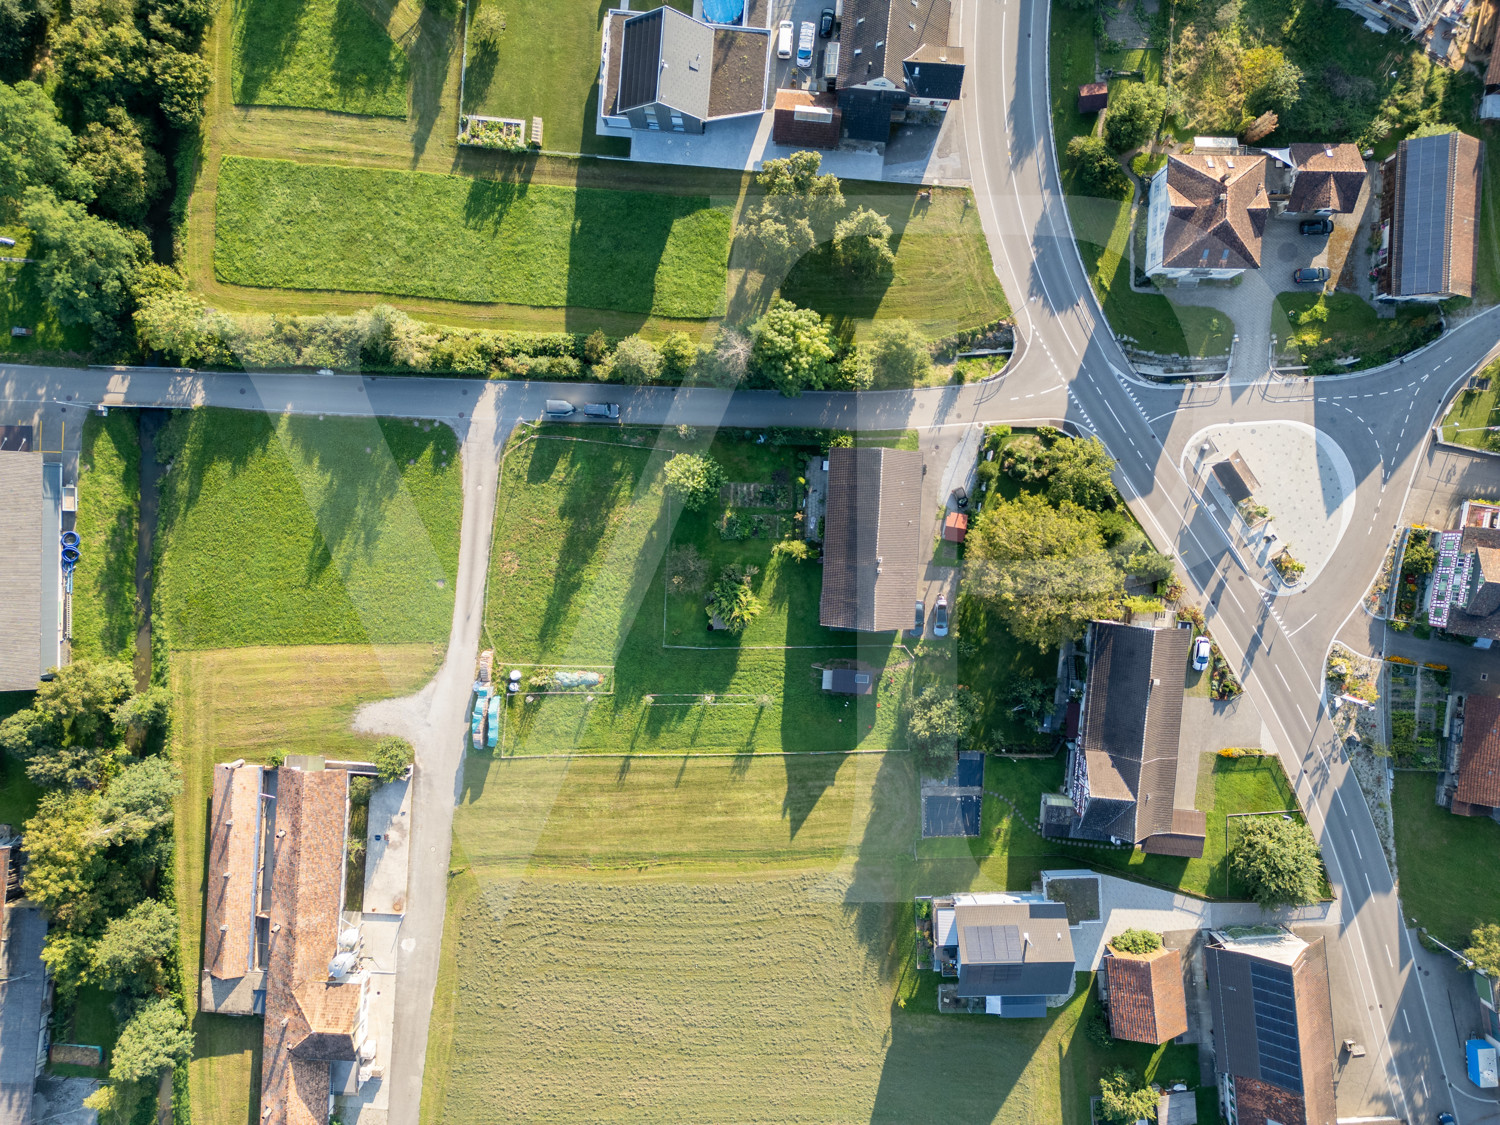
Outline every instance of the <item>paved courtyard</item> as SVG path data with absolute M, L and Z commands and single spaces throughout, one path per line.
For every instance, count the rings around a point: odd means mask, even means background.
M 1183 467 L 1197 487 L 1213 500 L 1220 520 L 1236 536 L 1242 551 L 1248 550 L 1256 563 L 1264 566 L 1284 548 L 1306 566 L 1299 588 L 1310 586 L 1332 555 L 1352 518 L 1356 483 L 1348 458 L 1334 440 L 1322 431 L 1300 422 L 1271 421 L 1211 426 L 1195 434 L 1185 445 Z M 1270 521 L 1249 533 L 1211 477 L 1211 467 L 1237 451 L 1258 481 L 1253 500 L 1270 510 Z

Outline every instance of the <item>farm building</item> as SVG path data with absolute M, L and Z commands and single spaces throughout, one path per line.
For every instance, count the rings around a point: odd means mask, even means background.
M 876 632 L 897 631 L 911 624 L 922 544 L 920 513 L 922 466 L 919 453 L 878 447 L 830 449 L 825 517 L 823 582 L 820 603 L 820 624 L 829 628 Z
M 8 549 L 0 555 L 0 587 L 6 595 L 0 610 L 0 691 L 35 690 L 41 674 L 60 664 L 63 594 L 60 536 L 62 531 L 62 465 L 35 451 L 31 426 L 13 426 L 0 432 L 0 499 Z
M 1436 301 L 1455 296 L 1473 297 L 1478 256 L 1478 233 L 1484 144 L 1475 138 L 1458 132 L 1401 140 L 1395 153 L 1382 164 L 1383 193 L 1381 203 L 1382 236 L 1388 257 L 1377 284 L 1380 299 L 1392 301 Z
M 1196 757 L 1179 753 L 1184 676 L 1192 640 L 1191 630 L 1096 621 L 1088 629 L 1088 670 L 1081 710 L 1081 731 L 1067 762 L 1067 800 L 1042 800 L 1042 833 L 1050 837 L 1100 841 L 1113 840 L 1136 844 L 1146 852 L 1198 858 L 1204 853 L 1206 817 L 1193 807 L 1196 795 Z

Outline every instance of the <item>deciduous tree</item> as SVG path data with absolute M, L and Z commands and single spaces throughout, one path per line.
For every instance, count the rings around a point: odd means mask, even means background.
M 1252 899 L 1264 908 L 1302 905 L 1316 901 L 1321 890 L 1322 868 L 1319 850 L 1311 832 L 1299 821 L 1268 816 L 1250 818 L 1241 831 L 1230 858 L 1231 871 L 1244 884 Z
M 661 354 L 653 344 L 638 335 L 632 335 L 618 341 L 611 360 L 611 371 L 622 381 L 633 384 L 645 384 L 655 381 L 662 373 L 663 361 Z
M 969 689 L 948 684 L 933 684 L 924 689 L 911 703 L 907 717 L 907 731 L 922 750 L 927 768 L 941 769 L 951 762 L 953 754 L 971 730 L 978 716 L 978 706 Z
M 1493 978 L 1500 978 L 1500 924 L 1490 923 L 1475 928 L 1471 933 L 1469 946 L 1463 951 L 1465 956 Z
M 185 1017 L 181 1005 L 174 999 L 162 998 L 143 1003 L 121 1029 L 113 1052 L 110 1077 L 117 1082 L 133 1082 L 153 1078 L 168 1064 L 185 1061 L 191 1052 L 193 1041 L 192 1033 L 185 1027 Z
M 684 509 L 691 511 L 701 509 L 717 499 L 719 489 L 723 481 L 723 472 L 717 462 L 705 454 L 687 453 L 677 453 L 666 464 L 664 472 L 666 487 L 669 493 L 681 503 Z
M 1161 125 L 1166 103 L 1166 91 L 1158 85 L 1130 81 L 1116 84 L 1106 114 L 1105 131 L 1107 143 L 1115 152 L 1124 152 L 1144 144 L 1154 136 Z
M 1152 1121 L 1156 1118 L 1159 1095 L 1143 1082 L 1135 1072 L 1117 1067 L 1105 1072 L 1100 1078 L 1100 1116 L 1111 1125 L 1131 1125 L 1142 1120 Z
M 64 323 L 90 325 L 97 338 L 111 335 L 116 317 L 124 310 L 134 272 L 146 255 L 144 239 L 134 240 L 116 224 L 90 215 L 78 203 L 56 199 L 48 189 L 32 187 L 25 195 L 20 219 L 34 231 L 33 253 L 39 256 L 38 286 Z
M 892 231 L 887 218 L 868 208 L 861 207 L 837 222 L 834 229 L 833 250 L 835 261 L 847 275 L 867 278 L 889 273 L 894 269 L 895 255 L 890 246 Z
M 827 326 L 816 310 L 800 308 L 785 300 L 778 300 L 752 327 L 752 363 L 755 369 L 785 395 L 795 397 L 805 389 L 824 389 L 836 371 L 833 362 L 836 352 Z
M 799 151 L 788 157 L 765 161 L 755 179 L 768 199 L 772 199 L 788 218 L 805 218 L 815 230 L 821 230 L 826 238 L 828 226 L 846 206 L 839 181 L 833 174 L 820 174 L 821 155 L 814 151 Z
M 413 746 L 406 740 L 398 737 L 390 736 L 380 740 L 375 748 L 374 759 L 378 775 L 382 781 L 393 782 L 405 776 L 414 759 Z
M 91 953 L 93 981 L 112 991 L 143 995 L 158 991 L 163 983 L 163 964 L 176 946 L 179 934 L 177 913 L 170 905 L 154 899 L 148 899 L 134 906 L 125 916 L 110 919 Z
M 1118 162 L 1103 139 L 1090 134 L 1074 136 L 1069 140 L 1066 150 L 1068 160 L 1073 169 L 1076 186 L 1084 192 L 1107 195 L 1118 191 L 1125 181 Z
M 92 187 L 87 172 L 73 161 L 74 137 L 59 119 L 55 104 L 40 87 L 30 82 L 20 82 L 12 86 L 0 82 L 0 218 L 17 213 L 28 188 L 40 187 L 53 189 L 64 196 L 88 199 Z
M 93 180 L 96 206 L 108 216 L 126 223 L 139 225 L 144 219 L 147 209 L 166 184 L 165 170 L 160 156 L 145 140 L 138 122 L 119 107 L 109 107 L 103 120 L 89 123 L 77 140 L 78 163 Z
M 910 386 L 920 383 L 931 371 L 931 353 L 927 338 L 915 324 L 905 319 L 877 321 L 866 344 L 875 376 L 887 385 Z

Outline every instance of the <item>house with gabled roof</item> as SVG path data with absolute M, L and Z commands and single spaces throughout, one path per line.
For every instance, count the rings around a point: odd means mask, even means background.
M 1346 143 L 1336 144 L 1301 143 L 1288 146 L 1292 163 L 1292 180 L 1286 212 L 1300 214 L 1348 214 L 1354 211 L 1366 178 L 1366 168 L 1360 151 L 1355 145 Z
M 933 899 L 934 964 L 950 966 L 958 977 L 956 996 L 986 1013 L 1007 1018 L 1031 1018 L 1045 1016 L 1047 1008 L 1065 1003 L 1074 990 L 1075 956 L 1065 903 L 1047 901 L 1041 893 L 962 893 Z
M 1204 951 L 1220 1100 L 1226 1119 L 1238 1125 L 1335 1125 L 1334 1038 L 1328 969 L 1323 937 L 1309 942 L 1280 927 L 1267 927 L 1210 932 Z
M 961 95 L 965 64 L 963 48 L 954 42 L 958 28 L 953 25 L 951 0 L 846 0 L 838 47 L 837 93 L 846 135 L 852 140 L 887 142 L 893 122 L 901 121 L 909 109 L 944 111 Z
M 1110 1033 L 1114 1038 L 1160 1045 L 1186 1033 L 1188 1029 L 1181 951 L 1163 946 L 1149 953 L 1137 954 L 1117 949 L 1111 944 L 1107 948 L 1099 968 L 1108 1002 Z
M 54 982 L 41 956 L 49 925 L 41 909 L 23 897 L 19 886 L 20 852 L 18 839 L 0 845 L 0 884 L 4 890 L 0 914 L 0 1125 L 32 1125 L 34 1084 L 43 1069 L 48 1053 Z
M 1459 741 L 1457 766 L 1450 808 L 1453 814 L 1467 816 L 1489 816 L 1500 821 L 1500 700 L 1490 696 L 1470 695 L 1464 699 L 1462 735 Z
M 665 5 L 649 11 L 611 10 L 605 16 L 600 75 L 601 115 L 607 125 L 643 130 L 702 134 L 712 121 L 762 113 L 768 108 L 771 32 L 765 28 L 711 24 Z
M 1473 297 L 1478 257 L 1481 185 L 1483 174 L 1483 144 L 1474 137 L 1456 132 L 1402 140 L 1382 166 L 1383 183 L 1381 222 L 1386 261 L 1376 285 L 1381 300 L 1435 302 L 1455 296 Z
M 1146 270 L 1150 276 L 1181 281 L 1226 280 L 1261 265 L 1262 240 L 1271 205 L 1265 187 L 1266 156 L 1222 152 L 1214 154 L 1169 156 L 1166 165 L 1152 177 L 1149 195 Z
M 1095 621 L 1088 629 L 1088 671 L 1082 703 L 1080 733 L 1068 757 L 1065 797 L 1043 795 L 1040 820 L 1044 836 L 1079 840 L 1127 842 L 1157 854 L 1202 857 L 1207 817 L 1193 807 L 1196 793 L 1196 761 L 1179 757 L 1184 680 L 1192 639 L 1192 630 Z
M 823 627 L 871 632 L 897 631 L 912 624 L 923 535 L 920 523 L 922 464 L 919 453 L 871 446 L 856 448 L 833 448 L 829 451 L 827 494 L 824 522 L 824 558 L 819 620 Z

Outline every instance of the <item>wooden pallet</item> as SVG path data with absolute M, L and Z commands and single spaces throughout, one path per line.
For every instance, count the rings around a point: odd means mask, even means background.
M 540 146 L 543 139 L 543 118 L 539 116 L 533 116 L 531 124 L 531 141 Z

